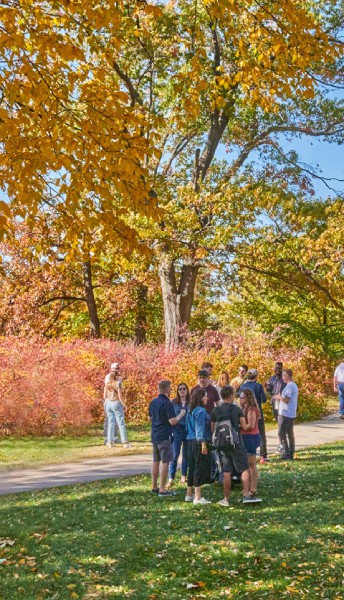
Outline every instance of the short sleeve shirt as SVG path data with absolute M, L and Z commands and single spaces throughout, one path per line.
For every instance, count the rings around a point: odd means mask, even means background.
M 154 445 L 164 441 L 169 440 L 172 434 L 172 427 L 169 422 L 170 419 L 175 418 L 175 412 L 173 406 L 168 397 L 163 394 L 159 394 L 159 396 L 152 401 L 149 406 L 149 416 L 151 419 L 151 440 Z
M 220 402 L 220 397 L 218 392 L 216 388 L 212 385 L 208 384 L 209 385 L 205 388 L 201 388 L 200 384 L 196 386 L 191 390 L 190 396 L 195 391 L 199 389 L 204 389 L 206 390 L 208 399 L 205 408 L 208 414 L 211 415 L 211 414 L 214 409 L 216 403 Z
M 295 418 L 296 414 L 298 398 L 298 387 L 294 381 L 287 383 L 286 387 L 282 390 L 282 397 L 289 397 L 290 399 L 289 403 L 286 403 L 280 400 L 279 409 L 279 415 L 291 418 Z
M 221 406 L 214 408 L 214 409 L 211 415 L 211 422 L 215 423 L 227 420 L 230 420 L 232 426 L 240 436 L 240 417 L 244 417 L 244 413 L 240 407 L 230 403 L 224 402 Z
M 336 369 L 334 375 L 337 378 L 337 382 L 342 383 L 344 383 L 344 363 L 341 363 Z

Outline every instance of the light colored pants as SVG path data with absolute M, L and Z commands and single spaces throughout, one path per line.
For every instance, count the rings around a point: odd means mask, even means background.
M 103 431 L 104 439 L 104 444 L 106 445 L 108 441 L 107 439 L 108 433 L 108 416 L 106 412 L 105 405 L 105 400 L 104 402 L 104 408 L 105 414 Z M 115 421 L 115 429 L 114 434 L 115 438 L 118 438 L 119 432 L 117 421 Z
M 114 442 L 114 437 L 115 425 L 117 421 L 119 430 L 122 443 L 127 443 L 128 439 L 126 429 L 124 412 L 122 403 L 119 401 L 114 401 L 106 400 L 105 404 L 105 408 L 108 420 L 108 430 L 107 439 L 108 443 L 110 442 Z

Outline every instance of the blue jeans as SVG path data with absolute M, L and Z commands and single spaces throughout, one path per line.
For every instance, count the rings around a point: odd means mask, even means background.
M 338 386 L 338 391 L 339 401 L 340 405 L 339 410 L 340 415 L 344 415 L 344 383 L 338 383 L 337 388 Z
M 174 480 L 177 468 L 178 461 L 182 446 L 183 446 L 182 455 L 182 463 L 181 472 L 182 476 L 187 476 L 188 456 L 188 449 L 187 432 L 186 428 L 176 428 L 173 432 L 173 441 L 172 445 L 173 453 L 173 459 L 170 463 L 169 470 L 169 478 Z
M 126 430 L 124 412 L 122 404 L 120 401 L 114 401 L 106 400 L 105 405 L 106 412 L 108 419 L 108 429 L 107 442 L 114 442 L 114 437 L 115 425 L 117 421 L 119 430 L 122 443 L 127 443 L 128 439 Z
M 106 412 L 105 404 L 105 400 L 104 402 L 104 407 L 105 415 L 103 431 L 104 439 L 104 444 L 106 445 L 108 441 L 107 439 L 108 433 L 108 416 Z M 114 434 L 115 438 L 118 438 L 119 431 L 117 422 L 115 422 L 115 429 Z

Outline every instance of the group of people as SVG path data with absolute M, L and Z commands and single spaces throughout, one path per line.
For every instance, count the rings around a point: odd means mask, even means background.
M 153 446 L 152 491 L 162 497 L 169 497 L 175 494 L 171 490 L 176 474 L 179 456 L 182 451 L 181 482 L 187 484 L 185 501 L 197 504 L 209 504 L 200 491 L 202 486 L 213 482 L 218 478 L 223 483 L 224 497 L 218 504 L 228 506 L 230 501 L 231 479 L 233 473 L 240 475 L 243 488 L 243 504 L 262 502 L 257 494 L 258 476 L 256 456 L 257 448 L 260 447 L 260 463 L 268 462 L 264 419 L 262 405 L 267 399 L 265 391 L 271 395 L 272 409 L 279 428 L 281 460 L 293 460 L 295 446 L 293 426 L 297 408 L 298 388 L 293 379 L 293 372 L 289 369 L 284 369 L 281 362 L 276 363 L 274 374 L 264 386 L 257 382 L 258 370 L 243 365 L 239 368 L 239 376 L 230 381 L 227 371 L 220 372 L 217 384 L 211 380 L 213 365 L 207 362 L 203 364 L 198 374 L 198 384 L 189 391 L 187 383 L 178 384 L 176 397 L 171 401 L 171 382 L 167 380 L 159 381 L 159 394 L 149 405 L 149 418 L 151 422 L 151 439 Z

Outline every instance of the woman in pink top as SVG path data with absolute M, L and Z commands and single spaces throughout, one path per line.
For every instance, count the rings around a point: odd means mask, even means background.
M 258 478 L 259 477 L 256 460 L 256 451 L 260 444 L 260 436 L 258 428 L 258 420 L 260 417 L 260 411 L 255 397 L 251 389 L 245 388 L 240 393 L 240 402 L 246 421 L 246 427 L 241 429 L 241 433 L 248 456 L 251 482 L 250 485 L 250 494 L 256 497 L 257 493 Z

